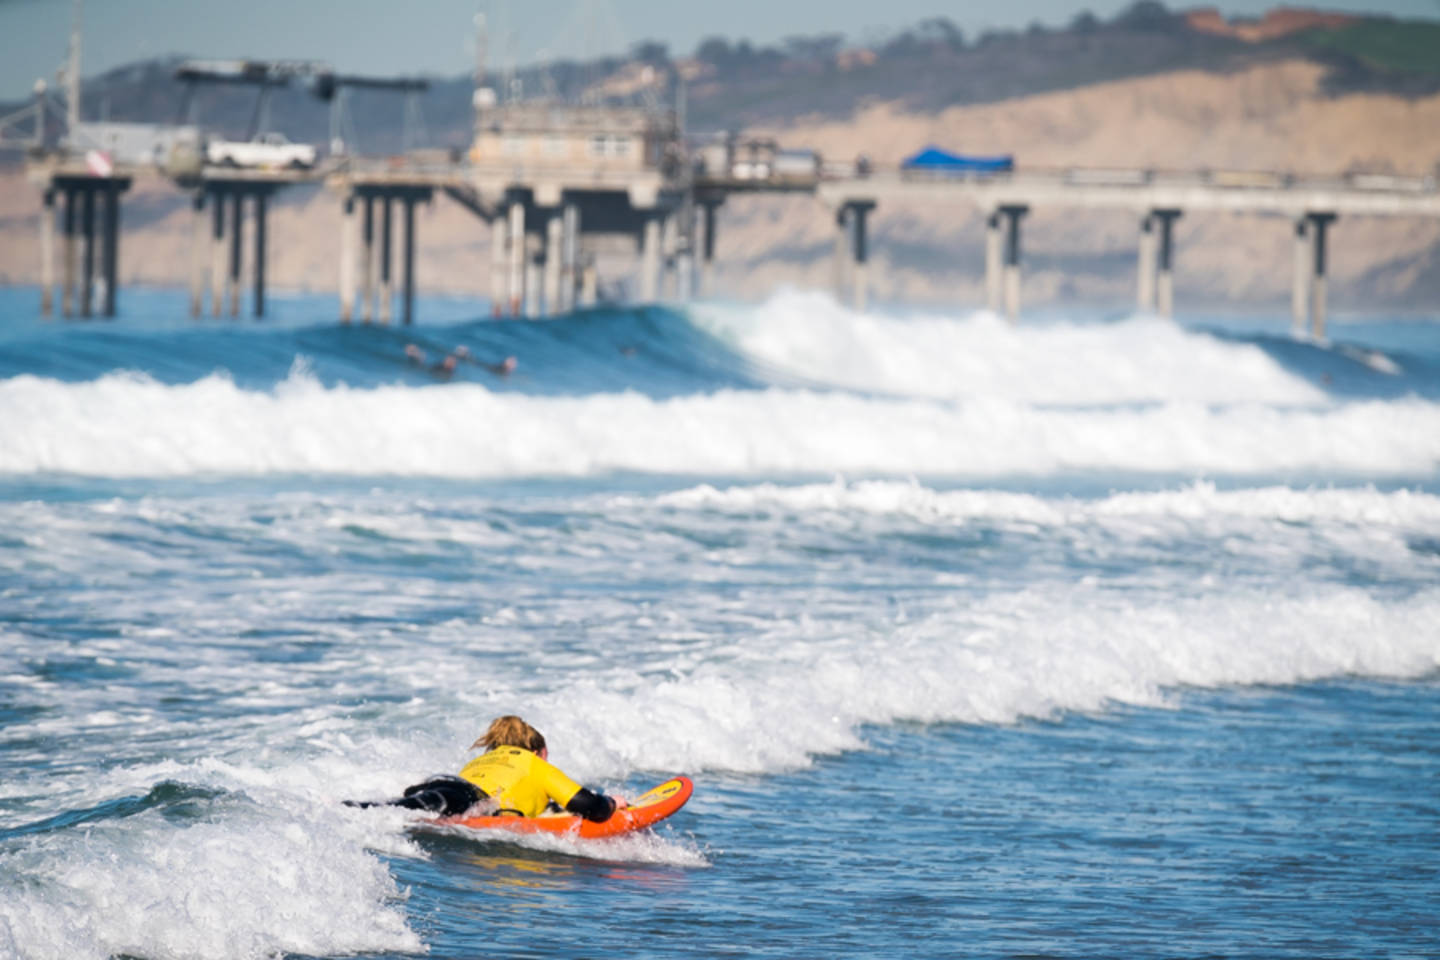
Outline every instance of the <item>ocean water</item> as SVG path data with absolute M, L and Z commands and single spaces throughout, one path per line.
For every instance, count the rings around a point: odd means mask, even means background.
M 126 290 L 117 322 L 42 322 L 33 289 L 0 290 L 0 958 L 640 957 L 1436 957 L 1440 940 L 1440 317 L 1342 316 L 1327 343 L 1291 339 L 1281 316 L 1110 317 L 1064 310 L 1014 326 L 968 309 L 856 314 L 815 293 L 785 292 L 762 304 L 603 310 L 545 322 L 490 321 L 470 302 L 425 300 L 416 328 L 338 327 L 324 298 L 276 297 L 267 321 L 185 321 L 183 294 Z M 521 712 L 547 734 L 555 762 L 589 785 L 633 795 L 677 772 L 697 782 L 691 803 L 653 833 L 602 843 L 436 831 L 399 810 L 345 808 L 463 764 L 470 741 L 500 712 Z M 444 380 L 427 366 L 462 344 L 482 363 L 518 358 L 509 377 L 466 363 Z

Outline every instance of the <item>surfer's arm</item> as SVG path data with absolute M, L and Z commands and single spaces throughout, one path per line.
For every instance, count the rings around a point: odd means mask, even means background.
M 619 806 L 616 799 L 591 791 L 587 788 L 581 787 L 565 805 L 567 811 L 589 821 L 600 822 L 608 820 Z
M 551 800 L 559 804 L 568 812 L 594 822 L 603 822 L 609 819 L 619 807 L 624 806 L 624 798 L 607 796 L 588 789 L 570 778 L 547 760 L 537 758 L 531 768 L 531 774 L 542 778 L 544 792 Z

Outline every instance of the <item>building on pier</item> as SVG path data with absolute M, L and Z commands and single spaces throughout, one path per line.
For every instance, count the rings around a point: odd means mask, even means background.
M 568 105 L 537 102 L 485 109 L 468 157 L 477 176 L 515 171 L 524 173 L 561 172 L 583 169 L 587 175 L 628 177 L 673 174 L 681 160 L 679 131 L 674 113 L 633 107 Z
M 541 101 L 488 106 L 482 97 L 467 173 L 477 212 L 490 211 L 496 312 L 536 316 L 593 304 L 598 292 L 593 246 L 608 236 L 632 236 L 640 254 L 637 299 L 647 302 L 659 299 L 666 267 L 674 268 L 678 294 L 687 295 L 690 253 L 689 180 L 678 117 L 674 111 L 657 107 L 565 104 Z

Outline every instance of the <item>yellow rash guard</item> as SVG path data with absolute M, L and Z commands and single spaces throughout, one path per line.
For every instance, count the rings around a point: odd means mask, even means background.
M 582 787 L 557 768 L 531 751 L 511 746 L 499 747 L 472 760 L 461 770 L 459 775 L 482 790 L 497 802 L 501 811 L 515 811 L 524 816 L 536 816 L 543 812 L 551 800 L 563 809 Z

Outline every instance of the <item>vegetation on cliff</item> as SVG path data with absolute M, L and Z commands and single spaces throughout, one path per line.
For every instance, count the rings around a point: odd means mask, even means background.
M 1155 0 L 1140 0 L 1107 21 L 1084 11 L 1058 29 L 1035 23 L 1025 29 L 988 31 L 971 38 L 946 18 L 932 18 L 871 43 L 858 44 L 835 32 L 793 37 L 773 46 L 757 46 L 745 39 L 707 38 L 687 57 L 650 40 L 636 45 L 629 56 L 531 66 L 511 78 L 522 91 L 572 97 L 599 89 L 635 91 L 635 84 L 614 83 L 638 62 L 657 68 L 653 75 L 686 78 L 689 129 L 714 130 L 772 125 L 801 116 L 842 120 L 872 102 L 891 102 L 912 113 L 932 113 L 952 107 L 996 102 L 1123 79 L 1186 70 L 1234 72 L 1277 60 L 1299 58 L 1321 63 L 1327 71 L 1324 88 L 1331 96 L 1360 91 L 1415 97 L 1440 92 L 1440 23 L 1367 16 L 1312 14 L 1288 8 L 1268 15 L 1261 30 L 1224 22 L 1213 10 L 1172 11 Z M 170 122 L 181 118 L 184 90 L 172 77 L 179 57 L 141 62 L 112 71 L 86 86 L 85 115 L 123 121 Z M 470 138 L 471 77 L 435 77 L 421 104 L 429 146 L 462 147 Z M 402 149 L 403 105 L 394 94 L 354 91 L 348 106 L 364 152 L 393 153 Z M 269 108 L 273 126 L 294 138 L 323 144 L 329 137 L 328 105 L 299 85 L 275 92 Z M 204 87 L 197 92 L 196 110 L 205 127 L 226 136 L 243 136 L 253 116 L 254 91 Z M 21 104 L 0 104 L 1 114 Z

